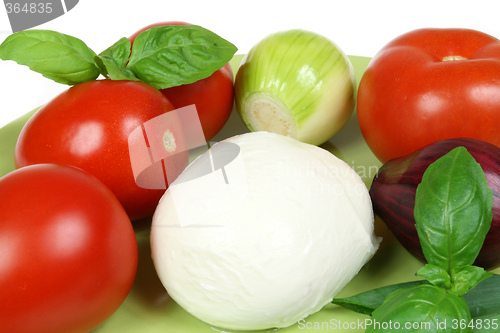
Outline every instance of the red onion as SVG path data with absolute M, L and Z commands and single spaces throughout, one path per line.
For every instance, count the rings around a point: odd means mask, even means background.
M 486 238 L 481 251 L 476 260 L 475 265 L 488 269 L 492 269 L 500 266 L 500 148 L 494 145 L 480 140 L 460 138 L 442 140 L 429 145 L 409 155 L 388 161 L 380 169 L 378 175 L 374 178 L 370 191 L 375 213 L 380 217 L 403 246 L 412 254 L 420 260 L 425 261 L 420 245 L 413 214 L 414 209 L 416 188 L 421 181 L 423 174 L 429 165 L 453 149 L 460 146 L 465 147 L 481 166 L 485 173 L 488 184 L 493 193 L 493 215 L 491 228 Z

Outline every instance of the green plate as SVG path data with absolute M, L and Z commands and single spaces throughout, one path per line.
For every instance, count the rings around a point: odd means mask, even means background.
M 142 221 L 134 224 L 139 248 L 139 262 L 137 275 L 132 289 L 121 307 L 105 322 L 92 332 L 99 333 L 134 333 L 138 332 L 157 333 L 173 332 L 178 333 L 199 333 L 230 332 L 214 328 L 192 316 L 170 299 L 157 276 L 150 255 L 149 241 L 150 221 Z M 378 287 L 417 279 L 414 273 L 423 265 L 410 255 L 394 238 L 381 222 L 377 219 L 376 224 L 377 235 L 384 237 L 381 248 L 374 257 L 344 289 L 338 297 L 349 296 Z M 368 148 L 361 134 L 355 113 L 346 126 L 334 137 L 322 146 L 349 164 L 363 179 L 368 187 L 381 164 Z M 369 317 L 351 311 L 329 303 L 319 312 L 288 328 L 254 332 L 263 332 L 278 331 L 284 333 L 297 333 L 311 330 L 315 332 L 331 332 L 337 330 L 344 332 L 363 332 L 367 328 L 365 322 Z M 14 147 L 21 128 L 33 113 L 33 111 L 0 129 L 0 176 L 14 170 Z M 233 111 L 228 123 L 213 140 L 218 141 L 248 131 L 237 113 Z M 371 58 L 351 56 L 350 59 L 354 67 L 357 81 L 359 81 Z M 238 55 L 230 62 L 235 73 L 244 56 Z M 498 268 L 495 273 L 500 273 Z

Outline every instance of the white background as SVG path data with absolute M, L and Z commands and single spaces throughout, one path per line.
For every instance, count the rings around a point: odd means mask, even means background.
M 35 28 L 54 30 L 80 38 L 98 54 L 123 36 L 127 37 L 144 26 L 157 22 L 178 20 L 200 25 L 211 30 L 235 44 L 239 49 L 238 53 L 245 53 L 256 43 L 268 34 L 285 29 L 300 28 L 314 31 L 330 38 L 349 55 L 372 56 L 390 40 L 401 34 L 414 29 L 426 27 L 460 27 L 476 29 L 500 38 L 500 0 L 460 1 L 422 0 L 418 1 L 376 0 L 329 1 L 323 0 L 284 1 L 262 0 L 243 1 L 215 0 L 148 0 L 126 1 L 96 0 L 80 0 L 76 7 L 64 15 Z M 0 61 L 0 127 L 14 119 L 49 100 L 67 87 L 53 82 L 11 61 Z M 0 43 L 12 32 L 4 6 L 0 2 Z

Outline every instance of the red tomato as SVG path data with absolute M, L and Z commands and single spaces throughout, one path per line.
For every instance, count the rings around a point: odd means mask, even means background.
M 174 109 L 171 103 L 157 90 L 143 82 L 126 81 L 100 80 L 82 83 L 70 88 L 55 98 L 39 110 L 25 125 L 16 144 L 15 161 L 17 167 L 40 163 L 53 163 L 73 165 L 88 171 L 108 186 L 117 197 L 133 221 L 152 216 L 165 189 L 144 189 L 136 184 L 131 165 L 128 144 L 128 138 L 130 133 L 145 122 Z M 184 153 L 184 157 L 175 161 L 179 174 L 188 163 L 188 154 Z
M 74 167 L 51 164 L 40 164 L 15 170 L 0 179 L 0 246 L 1 250 L 0 271 L 0 320 L 2 332 L 17 333 L 55 333 L 88 332 L 102 323 L 118 309 L 131 289 L 137 269 L 138 251 L 134 231 L 126 213 L 112 192 L 94 177 L 80 169 Z
M 190 84 L 160 90 L 172 103 L 177 108 L 194 104 L 197 109 L 201 125 L 207 142 L 213 138 L 223 127 L 226 123 L 233 109 L 234 97 L 233 72 L 229 62 L 223 67 L 216 71 L 209 77 Z M 150 25 L 141 29 L 132 35 L 129 39 L 133 42 L 139 33 L 150 28 L 155 26 L 172 25 L 190 25 L 185 22 L 171 21 L 173 22 L 163 22 Z
M 360 82 L 357 103 L 357 112 L 360 128 L 367 143 L 373 152 L 382 162 L 409 154 L 431 143 L 442 139 L 466 137 L 482 140 L 500 146 L 500 136 L 496 130 L 500 121 L 500 41 L 492 36 L 474 30 L 464 29 L 419 29 L 405 34 L 393 40 L 378 52 L 370 63 Z

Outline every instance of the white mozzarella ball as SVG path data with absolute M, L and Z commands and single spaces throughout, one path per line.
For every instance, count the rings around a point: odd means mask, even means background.
M 233 137 L 217 144 L 190 164 L 166 192 L 154 214 L 151 232 L 152 257 L 159 277 L 171 297 L 182 307 L 196 317 L 216 327 L 239 330 L 254 330 L 289 326 L 324 307 L 359 271 L 377 250 L 380 241 L 374 234 L 374 218 L 368 190 L 358 174 L 344 162 L 322 148 L 300 142 L 291 138 L 266 132 L 254 132 Z

